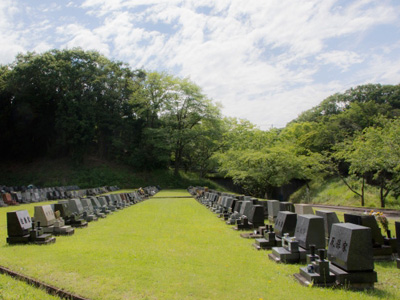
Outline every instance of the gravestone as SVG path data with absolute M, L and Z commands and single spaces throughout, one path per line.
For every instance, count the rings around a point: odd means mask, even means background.
M 326 238 L 329 239 L 332 225 L 336 223 L 340 223 L 338 218 L 335 212 L 322 210 L 317 210 L 316 213 L 317 216 L 319 216 L 323 217 L 324 221 L 324 225 L 325 233 Z
M 294 236 L 290 237 L 287 233 L 282 239 L 282 247 L 276 247 L 272 248 L 272 253 L 269 254 L 269 258 L 276 262 L 291 263 L 305 263 L 307 255 L 310 251 L 310 244 L 315 245 L 316 249 L 325 248 L 325 235 L 323 218 L 315 215 L 298 215 Z
M 314 214 L 314 212 L 312 206 L 313 205 L 305 204 L 294 204 L 295 209 L 295 213 L 299 214 L 297 215 L 304 214 Z
M 94 221 L 98 220 L 98 217 L 105 217 L 105 214 L 99 212 L 99 216 L 96 212 L 93 207 L 89 198 L 83 198 L 81 199 L 80 199 L 84 210 L 88 217 L 89 215 L 93 222 Z
M 252 228 L 257 228 L 264 225 L 264 207 L 261 205 L 260 205 L 256 204 L 258 205 L 253 205 L 249 215 L 247 215 L 250 225 L 251 223 Z
M 87 227 L 88 223 L 82 218 L 80 214 L 74 212 L 70 209 L 70 205 L 68 200 L 60 200 L 59 202 L 54 204 L 54 211 L 56 214 L 57 210 L 60 214 L 60 217 L 64 220 L 66 225 L 69 225 L 73 227 L 80 228 Z
M 356 287 L 360 287 L 371 288 L 377 280 L 377 275 L 374 269 L 373 251 L 371 242 L 372 236 L 371 228 L 350 223 L 341 223 L 332 225 L 331 235 L 328 250 L 328 258 L 331 263 L 331 272 L 335 274 L 337 282 L 342 285 L 348 285 Z
M 280 202 L 277 200 L 268 200 L 268 218 L 270 222 L 274 223 L 277 217 L 278 213 L 280 210 Z
M 375 260 L 392 260 L 392 255 L 393 251 L 391 246 L 385 245 L 383 236 L 380 229 L 378 224 L 375 218 L 375 216 L 371 215 L 348 214 L 344 214 L 345 223 L 350 223 L 363 226 L 369 227 L 371 230 L 371 242 L 373 246 L 373 252 Z
M 51 205 L 45 205 L 41 206 L 34 206 L 34 218 L 36 226 L 39 227 L 39 223 L 44 232 L 56 235 L 71 235 L 74 233 L 74 229 L 71 226 L 65 225 L 65 222 L 59 215 L 57 219 Z
M 111 198 L 109 195 L 106 195 L 98 198 L 99 202 L 103 205 L 106 205 L 107 208 L 112 211 L 117 211 L 117 208 L 114 204 L 113 206 Z
M 286 211 L 295 212 L 294 204 L 290 202 L 280 202 L 280 211 Z
M 237 200 L 235 203 L 235 208 L 234 206 L 233 212 L 229 217 L 226 223 L 226 224 L 231 225 L 235 225 L 237 220 L 241 219 L 240 218 L 240 212 L 243 201 L 241 200 Z
M 97 197 L 99 198 L 94 197 L 90 197 L 90 201 L 91 201 L 94 208 L 100 210 L 100 212 L 107 214 L 110 214 L 111 212 L 112 211 L 108 209 L 105 203 L 106 203 L 104 197 Z M 102 198 L 101 202 L 100 199 L 100 198 Z
M 334 285 L 352 289 L 360 289 L 373 288 L 376 281 L 377 283 L 377 274 L 374 270 L 374 266 L 373 253 L 371 241 L 371 229 L 367 227 L 358 225 L 351 223 L 336 223 L 332 225 L 331 235 L 328 247 L 329 273 L 327 269 L 327 262 L 320 258 L 313 261 L 308 261 L 308 266 L 304 268 L 300 268 L 300 274 L 294 274 L 295 278 L 302 284 L 308 286 L 330 286 Z M 320 250 L 320 257 L 323 256 L 323 250 Z
M 31 219 L 27 210 L 18 210 L 20 211 L 7 212 L 7 233 L 8 231 L 7 243 L 12 244 L 28 243 L 41 244 L 46 244 L 53 243 L 57 240 L 50 234 L 44 234 L 42 227 L 35 227 Z
M 397 242 L 397 250 L 400 258 L 400 222 L 395 221 L 397 222 L 395 222 L 395 227 Z
M 294 236 L 294 233 L 296 228 L 297 218 L 297 214 L 289 211 L 280 211 L 275 222 L 275 234 L 277 238 L 282 238 L 286 232 L 290 235 L 288 236 Z

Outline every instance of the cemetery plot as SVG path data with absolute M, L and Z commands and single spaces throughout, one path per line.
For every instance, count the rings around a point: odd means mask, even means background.
M 304 263 L 306 260 L 306 255 L 310 253 L 310 245 L 314 245 L 318 249 L 325 248 L 325 233 L 324 229 L 323 218 L 315 215 L 300 215 L 297 217 L 297 221 L 294 236 L 290 237 L 286 232 L 282 240 L 282 247 L 274 247 L 268 257 L 276 262 L 289 263 Z
M 312 262 L 306 267 L 300 269 L 300 273 L 295 275 L 299 282 L 305 285 L 327 286 L 336 285 L 354 289 L 366 289 L 373 288 L 377 280 L 377 274 L 374 270 L 374 263 L 372 246 L 371 242 L 371 229 L 367 227 L 357 225 L 350 223 L 345 223 L 339 224 L 337 223 L 332 226 L 332 230 L 328 250 L 328 259 L 330 263 L 326 261 L 320 256 L 324 255 L 322 250 L 319 258 L 311 260 Z
M 18 211 L 7 212 L 7 233 L 8 231 L 7 243 L 12 244 L 24 244 L 28 243 L 41 244 L 46 244 L 53 243 L 57 240 L 50 234 L 45 234 L 42 227 L 35 227 L 27 210 L 20 210 Z

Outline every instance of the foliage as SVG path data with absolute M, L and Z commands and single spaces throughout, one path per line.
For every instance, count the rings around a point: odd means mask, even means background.
M 42 54 L 30 53 L 18 55 L 12 64 L 0 67 L 0 139 L 8 146 L 3 148 L 1 159 L 23 160 L 28 161 L 47 156 L 58 157 L 69 157 L 79 164 L 91 154 L 103 159 L 120 161 L 137 168 L 150 170 L 159 168 L 166 169 L 173 164 L 176 176 L 187 156 L 186 147 L 200 134 L 197 128 L 203 121 L 216 124 L 221 119 L 219 107 L 213 104 L 202 92 L 200 87 L 186 78 L 180 78 L 164 73 L 141 70 L 132 70 L 123 63 L 111 61 L 97 52 L 73 49 L 71 50 L 52 50 Z M 205 162 L 201 161 L 202 167 L 196 166 L 196 161 L 192 161 L 192 169 L 200 168 L 204 169 Z
M 381 203 L 381 207 L 385 207 L 385 198 L 391 190 L 398 190 L 400 186 L 399 176 L 400 154 L 400 142 L 397 140 L 400 133 L 400 119 L 395 119 L 391 120 L 381 119 L 383 127 L 369 127 L 359 134 L 353 139 L 338 146 L 337 156 L 342 158 L 350 164 L 349 172 L 361 178 L 369 178 L 371 183 L 380 187 Z

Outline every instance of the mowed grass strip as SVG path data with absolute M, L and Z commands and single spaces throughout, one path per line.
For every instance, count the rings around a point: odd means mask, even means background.
M 34 245 L 8 246 L 5 241 L 6 233 L 6 220 L 5 211 L 11 208 L 1 209 L 0 223 L 2 237 L 0 248 L 0 262 L 5 266 L 48 283 L 92 299 L 321 299 L 398 299 L 400 282 L 398 272 L 393 263 L 382 263 L 377 265 L 379 283 L 374 291 L 362 292 L 303 287 L 294 280 L 293 274 L 298 272 L 300 265 L 277 265 L 267 258 L 268 251 L 257 251 L 250 246 L 253 241 L 240 238 L 238 233 L 225 224 L 211 212 L 191 198 L 186 191 L 161 191 L 157 196 L 188 196 L 188 198 L 154 198 L 125 209 L 96 222 L 90 223 L 88 228 L 76 230 L 75 235 L 68 237 L 57 237 L 57 242 L 53 245 L 39 246 Z M 20 208 L 30 207 L 35 205 L 25 205 Z
M 5 300 L 15 300 L 19 299 L 23 300 L 27 299 L 34 300 L 51 300 L 60 299 L 60 298 L 47 294 L 45 291 L 34 287 L 24 282 L 14 279 L 9 276 L 0 273 L 0 299 Z

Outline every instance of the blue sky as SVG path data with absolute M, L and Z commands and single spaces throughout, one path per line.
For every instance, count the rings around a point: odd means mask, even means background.
M 208 97 L 221 104 L 224 115 L 247 119 L 264 129 L 283 126 L 304 111 L 317 105 L 329 95 L 365 83 L 400 84 L 400 2 L 395 0 L 341 0 L 296 0 L 217 0 L 84 0 L 80 1 L 0 0 L 0 64 L 10 64 L 18 53 L 30 51 L 42 52 L 55 48 L 60 49 L 78 47 L 89 50 L 97 50 L 111 59 L 126 62 L 133 68 L 163 71 L 182 77 L 188 77 L 201 87 Z

